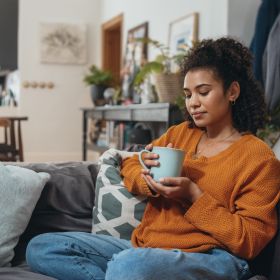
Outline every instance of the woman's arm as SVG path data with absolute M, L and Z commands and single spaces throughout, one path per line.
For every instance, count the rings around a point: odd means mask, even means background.
M 226 208 L 223 202 L 219 201 L 205 191 L 192 205 L 185 214 L 185 218 L 192 224 L 199 229 L 211 235 L 230 251 L 239 256 L 248 259 L 255 257 L 275 235 L 277 228 L 277 219 L 276 206 L 280 197 L 280 179 L 279 175 L 280 167 L 280 162 L 275 158 L 271 158 L 258 165 L 249 175 L 243 186 L 232 195 L 232 205 L 231 209 Z

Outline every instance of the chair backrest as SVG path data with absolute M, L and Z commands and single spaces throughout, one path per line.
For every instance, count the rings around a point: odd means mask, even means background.
M 4 129 L 4 143 L 7 144 L 8 142 L 8 129 L 11 125 L 11 124 L 10 120 L 6 119 L 0 119 L 0 127 L 3 127 Z
M 16 143 L 16 139 L 14 131 L 11 120 L 7 118 L 0 118 L 0 127 L 4 128 L 4 132 L 3 130 L 4 136 L 4 140 L 0 145 L 0 160 L 3 161 L 15 161 L 17 160 L 16 156 L 17 152 Z

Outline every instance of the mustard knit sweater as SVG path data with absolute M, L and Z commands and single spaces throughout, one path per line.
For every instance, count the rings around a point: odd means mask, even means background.
M 277 229 L 277 216 L 275 207 L 280 197 L 280 163 L 267 145 L 251 134 L 244 135 L 225 150 L 214 156 L 207 158 L 203 156 L 197 159 L 191 158 L 202 134 L 201 130 L 188 128 L 186 121 L 179 125 L 171 127 L 165 134 L 153 142 L 153 146 L 165 146 L 171 142 L 175 148 L 186 150 L 186 155 L 183 168 L 182 175 L 188 177 L 199 186 L 203 193 L 197 201 L 188 207 L 184 207 L 177 201 L 160 196 L 154 197 L 147 185 L 140 175 L 141 166 L 137 156 L 127 159 L 123 162 L 122 171 L 124 182 L 130 192 L 140 194 L 144 194 L 149 197 L 147 206 L 141 224 L 133 231 L 132 242 L 135 247 L 147 247 L 169 249 L 180 249 L 186 252 L 203 252 L 215 247 L 222 248 L 242 258 L 249 259 L 255 257 L 274 236 Z

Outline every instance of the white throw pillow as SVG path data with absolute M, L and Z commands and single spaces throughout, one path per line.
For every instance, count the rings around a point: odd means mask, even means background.
M 0 239 L 0 267 L 9 266 L 14 254 L 14 249 L 18 242 L 20 236 L 26 228 L 30 219 L 32 213 L 39 198 L 45 184 L 51 176 L 45 172 L 37 173 L 28 169 L 16 166 L 4 165 L 0 162 Z

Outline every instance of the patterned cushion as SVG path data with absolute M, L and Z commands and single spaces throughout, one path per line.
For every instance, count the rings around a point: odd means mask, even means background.
M 103 154 L 99 161 L 100 165 L 100 169 L 98 175 L 97 174 L 96 186 L 95 207 L 93 209 L 93 214 L 92 233 L 105 234 L 129 240 L 133 230 L 140 222 L 146 206 L 146 197 L 131 194 L 127 190 L 123 183 L 120 173 L 120 167 L 123 158 L 134 155 L 134 152 L 119 151 L 114 149 L 110 149 Z

